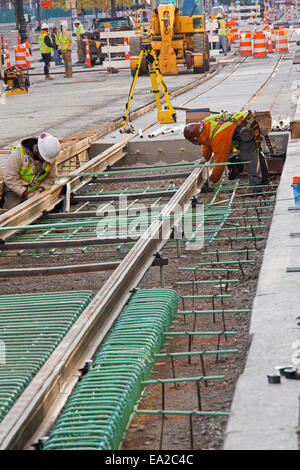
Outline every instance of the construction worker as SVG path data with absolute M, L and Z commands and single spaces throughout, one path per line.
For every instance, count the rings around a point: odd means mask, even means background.
M 38 137 L 32 137 L 23 140 L 20 145 L 13 148 L 8 160 L 5 171 L 4 182 L 3 208 L 8 210 L 40 193 L 49 189 L 54 185 L 57 176 L 55 159 L 60 149 L 60 144 L 58 140 L 50 134 L 43 133 Z
M 229 160 L 240 164 L 229 166 L 229 179 L 236 179 L 243 168 L 243 162 L 251 162 L 247 164 L 248 174 L 249 186 L 269 185 L 269 179 L 266 161 L 261 150 L 261 139 L 260 130 L 257 122 L 255 121 L 253 113 L 249 112 L 214 114 L 206 118 L 202 121 L 191 123 L 185 126 L 184 131 L 185 138 L 196 145 L 202 145 L 202 157 L 208 162 L 214 153 L 214 163 L 225 163 Z M 220 165 L 214 167 L 210 177 L 211 187 L 220 179 L 224 170 L 225 166 Z M 254 188 L 254 192 L 260 192 L 260 188 Z M 237 149 L 240 153 L 234 153 Z
M 59 49 L 59 40 L 58 35 L 57 28 L 55 25 L 52 27 L 51 38 L 53 45 L 53 56 L 55 64 L 56 66 L 64 64 L 61 58 L 61 53 Z
M 44 71 L 45 79 L 50 80 L 54 79 L 49 75 L 49 71 L 51 59 L 51 55 L 53 50 L 53 44 L 50 37 L 49 32 L 49 28 L 47 24 L 43 22 L 41 29 L 39 40 L 40 51 L 44 62 Z
M 227 33 L 226 24 L 221 13 L 218 13 L 217 15 L 218 27 L 219 47 L 219 49 L 222 48 L 225 57 L 227 54 Z
M 61 32 L 59 36 L 59 40 L 60 44 L 59 47 L 61 51 L 65 67 L 65 78 L 71 78 L 72 76 L 72 59 L 71 54 L 73 43 L 72 35 L 71 34 L 68 30 L 68 24 L 65 20 L 61 24 Z
M 80 42 L 84 39 L 84 35 L 85 31 L 83 26 L 80 22 L 79 20 L 75 20 L 74 25 L 75 23 L 76 31 L 77 51 L 78 60 L 77 63 L 84 63 L 85 61 L 85 56 L 82 48 L 80 44 Z

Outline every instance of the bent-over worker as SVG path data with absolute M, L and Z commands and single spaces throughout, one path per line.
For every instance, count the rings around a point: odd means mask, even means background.
M 51 188 L 54 184 L 57 177 L 55 160 L 60 148 L 59 140 L 47 133 L 43 133 L 38 138 L 34 137 L 24 139 L 19 146 L 14 147 L 9 157 L 5 171 L 4 182 L 3 208 L 8 210 L 42 192 Z
M 208 162 L 214 153 L 214 163 L 226 163 L 230 154 L 234 155 L 234 150 L 239 149 L 238 159 L 241 163 L 249 161 L 247 165 L 248 172 L 249 186 L 269 185 L 269 179 L 267 165 L 260 148 L 261 135 L 258 123 L 255 121 L 253 113 L 249 112 L 214 114 L 206 118 L 202 121 L 191 123 L 185 126 L 184 131 L 185 138 L 195 145 L 202 145 L 202 156 Z M 213 183 L 218 182 L 221 177 L 224 170 L 225 166 L 219 165 L 214 167 L 209 180 Z M 229 169 L 229 179 L 235 179 L 238 175 L 236 165 L 232 165 Z M 260 187 L 254 190 L 259 191 Z

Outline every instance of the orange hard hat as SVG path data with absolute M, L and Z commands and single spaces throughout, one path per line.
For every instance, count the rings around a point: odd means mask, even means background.
M 195 122 L 187 124 L 184 129 L 184 136 L 187 140 L 196 145 L 200 145 L 198 138 L 201 134 L 204 128 L 204 125 L 202 121 L 198 121 L 200 122 Z

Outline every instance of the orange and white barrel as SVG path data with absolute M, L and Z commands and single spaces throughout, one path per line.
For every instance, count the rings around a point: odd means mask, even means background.
M 15 53 L 15 66 L 18 68 L 27 68 L 26 59 L 26 46 L 23 44 L 19 45 L 14 47 Z
M 253 35 L 253 57 L 257 57 L 258 58 L 267 56 L 266 43 L 266 37 L 264 33 L 262 32 L 255 32 Z
M 241 32 L 240 35 L 240 55 L 243 56 L 247 56 L 252 55 L 252 37 L 251 32 Z
M 283 52 L 287 52 L 289 51 L 288 44 L 288 30 L 283 29 L 279 29 L 277 32 L 276 41 L 276 52 L 279 53 Z

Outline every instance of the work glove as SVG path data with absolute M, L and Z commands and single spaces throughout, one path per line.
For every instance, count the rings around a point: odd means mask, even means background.
M 243 163 L 241 159 L 240 160 L 240 156 L 238 153 L 232 156 L 233 157 L 228 158 L 228 162 L 231 163 L 237 163 L 234 165 L 229 165 L 227 166 L 228 170 L 228 178 L 229 180 L 233 180 L 237 179 L 242 172 L 243 170 Z

